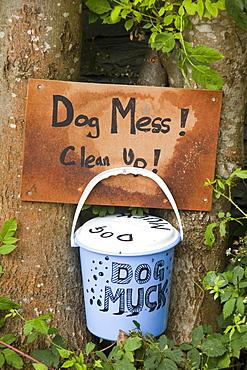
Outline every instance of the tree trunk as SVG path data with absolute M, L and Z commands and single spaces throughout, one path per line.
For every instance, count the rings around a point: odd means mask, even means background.
M 216 320 L 219 314 L 219 301 L 214 301 L 208 292 L 203 292 L 198 286 L 207 272 L 211 270 L 222 270 L 225 263 L 225 252 L 227 241 L 218 239 L 212 249 L 204 243 L 204 234 L 207 225 L 216 220 L 219 211 L 225 212 L 229 210 L 229 204 L 222 199 L 214 200 L 211 212 L 181 211 L 182 220 L 185 233 L 183 242 L 175 248 L 175 256 L 171 300 L 169 315 L 169 323 L 167 333 L 169 337 L 180 342 L 188 340 L 194 327 L 201 324 L 211 324 L 217 329 Z M 195 46 L 203 44 L 214 48 L 224 55 L 224 59 L 213 66 L 224 78 L 224 92 L 217 157 L 216 173 L 226 177 L 235 169 L 243 165 L 243 127 L 245 107 L 247 95 L 246 65 L 247 59 L 247 33 L 238 27 L 225 12 L 220 12 L 219 18 L 210 20 L 195 20 L 193 30 L 186 36 Z M 169 87 L 186 87 L 180 71 L 176 68 L 175 59 L 175 53 L 168 57 L 164 54 L 159 54 L 160 60 L 168 75 Z M 162 216 L 172 222 L 176 220 L 170 211 L 161 211 Z M 192 88 L 198 88 L 192 81 Z M 157 83 L 155 78 L 153 84 Z M 145 76 L 141 76 L 145 81 Z M 207 129 L 205 121 L 205 130 Z
M 1 89 L 0 105 L 1 113 L 0 131 L 1 159 L 0 188 L 1 226 L 6 219 L 16 216 L 18 223 L 18 249 L 0 259 L 5 271 L 0 281 L 0 295 L 5 296 L 22 305 L 22 314 L 27 320 L 40 314 L 52 313 L 57 320 L 54 324 L 71 343 L 79 349 L 85 343 L 87 335 L 82 297 L 80 269 L 77 250 L 69 247 L 69 236 L 74 209 L 73 205 L 24 202 L 20 200 L 21 181 L 27 83 L 29 78 L 71 80 L 75 81 L 79 79 L 82 37 L 82 23 L 81 18 L 82 0 L 60 0 L 59 2 L 47 0 L 1 0 L 0 5 L 0 67 Z M 21 324 L 16 320 L 9 320 L 5 332 L 21 333 Z

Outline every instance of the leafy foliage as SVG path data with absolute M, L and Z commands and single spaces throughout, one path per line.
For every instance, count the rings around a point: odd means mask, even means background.
M 230 202 L 233 207 L 239 211 L 240 217 L 233 217 L 230 212 L 219 212 L 218 217 L 220 220 L 219 224 L 215 223 L 215 222 L 208 225 L 205 234 L 205 238 L 207 245 L 212 246 L 215 241 L 215 236 L 213 232 L 215 227 L 219 227 L 220 236 L 222 237 L 226 236 L 227 232 L 227 224 L 231 221 L 237 222 L 242 225 L 243 221 L 247 220 L 247 215 L 244 210 L 239 207 L 234 200 L 232 192 L 232 187 L 234 186 L 237 179 L 241 179 L 243 180 L 247 179 L 247 170 L 242 170 L 239 168 L 234 171 L 231 174 L 227 179 L 223 179 L 221 176 L 217 175 L 215 181 L 210 181 L 208 180 L 205 184 L 205 186 L 212 186 L 216 197 L 218 200 L 221 196 L 226 199 Z
M 126 30 L 131 32 L 131 37 L 138 32 L 138 26 L 149 32 L 149 43 L 152 48 L 170 55 L 175 49 L 178 60 L 178 66 L 181 70 L 189 87 L 190 85 L 188 74 L 190 69 L 194 81 L 201 86 L 213 90 L 221 89 L 223 86 L 223 81 L 221 76 L 209 66 L 209 63 L 215 62 L 223 58 L 221 54 L 215 50 L 205 45 L 200 45 L 193 48 L 192 44 L 184 39 L 184 30 L 192 28 L 191 17 L 199 16 L 200 20 L 204 17 L 209 18 L 218 16 L 218 12 L 225 9 L 225 0 L 177 0 L 173 1 L 165 0 L 161 1 L 155 0 L 87 0 L 86 5 L 90 9 L 89 22 L 92 23 L 99 19 L 105 24 L 113 24 L 123 20 Z M 139 36 L 140 39 L 144 36 Z
M 247 30 L 247 1 L 245 0 L 225 0 L 226 2 L 226 9 L 229 14 L 239 26 L 243 28 L 246 32 Z
M 203 286 L 215 299 L 219 299 L 222 305 L 222 312 L 218 321 L 223 332 L 215 333 L 210 325 L 202 325 L 195 328 L 192 332 L 190 341 L 179 345 L 165 335 L 155 338 L 149 333 L 143 333 L 138 322 L 133 321 L 137 329 L 130 331 L 126 340 L 119 344 L 115 343 L 105 349 L 98 350 L 94 343 L 88 342 L 84 351 L 73 349 L 51 324 L 53 318 L 51 314 L 44 315 L 26 320 L 20 313 L 17 304 L 5 297 L 0 297 L 0 310 L 8 310 L 8 312 L 0 322 L 0 327 L 4 325 L 5 321 L 17 317 L 23 321 L 23 333 L 26 338 L 26 347 L 37 340 L 41 336 L 45 341 L 47 347 L 42 349 L 37 348 L 29 355 L 14 347 L 17 337 L 13 334 L 4 335 L 0 339 L 0 368 L 6 365 L 16 369 L 23 369 L 24 365 L 22 357 L 26 357 L 32 361 L 32 365 L 35 370 L 61 369 L 85 370 L 89 369 L 104 370 L 164 370 L 176 370 L 180 369 L 189 370 L 206 370 L 226 369 L 234 365 L 240 366 L 240 356 L 242 351 L 247 349 L 247 234 L 242 236 L 235 243 L 233 251 L 227 249 L 227 255 L 231 257 L 230 262 L 225 271 L 221 273 L 214 271 L 208 272 L 203 281 Z M 217 197 L 223 196 L 233 204 L 231 189 L 236 177 L 244 180 L 247 176 L 247 172 L 237 168 L 226 180 L 218 176 L 215 181 L 207 183 L 213 187 Z M 1 241 L 8 241 L 8 237 L 12 238 L 16 229 L 16 224 L 14 220 L 5 223 L 1 235 Z M 221 234 L 225 235 L 224 226 L 233 216 L 221 213 L 219 217 L 221 228 Z M 214 222 L 208 232 L 208 239 L 212 245 L 214 236 L 212 230 L 218 225 Z M 241 219 L 246 218 L 246 214 L 239 208 L 243 215 Z

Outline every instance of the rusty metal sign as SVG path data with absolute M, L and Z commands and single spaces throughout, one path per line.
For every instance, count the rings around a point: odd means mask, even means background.
M 222 91 L 197 90 L 156 87 L 116 85 L 40 80 L 29 80 L 26 115 L 25 140 L 21 199 L 27 201 L 77 203 L 84 188 L 95 175 L 107 169 L 126 166 L 146 168 L 158 174 L 168 185 L 180 209 L 189 210 L 211 210 L 212 189 L 204 186 L 205 180 L 214 178 L 216 153 L 222 96 Z M 87 203 L 92 204 L 139 206 L 154 208 L 171 208 L 163 193 L 152 180 L 131 175 L 121 175 L 114 178 L 109 178 L 98 184 L 88 198 Z

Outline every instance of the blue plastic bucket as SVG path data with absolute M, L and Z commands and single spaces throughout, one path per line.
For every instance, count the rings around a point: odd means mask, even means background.
M 181 222 L 175 202 L 166 186 L 160 178 L 150 171 L 134 168 L 115 169 L 114 174 L 125 173 L 137 173 L 159 181 L 162 188 L 170 202 L 176 214 L 180 229 L 180 233 L 168 222 L 156 216 L 147 215 L 141 216 L 132 216 L 128 214 L 121 214 L 95 218 L 88 221 L 74 233 L 75 225 L 84 199 L 95 185 L 103 178 L 109 177 L 113 170 L 106 171 L 100 174 L 96 180 L 86 188 L 77 208 L 72 228 L 71 240 L 72 246 L 79 247 L 82 273 L 86 318 L 87 326 L 90 332 L 101 338 L 113 341 L 117 339 L 120 329 L 126 333 L 135 328 L 134 320 L 138 322 L 142 331 L 157 336 L 163 333 L 167 326 L 170 295 L 174 248 L 182 239 L 182 229 Z

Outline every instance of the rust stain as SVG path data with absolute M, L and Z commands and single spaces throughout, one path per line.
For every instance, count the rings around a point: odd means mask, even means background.
M 72 203 L 77 203 L 84 188 L 95 175 L 107 169 L 126 166 L 146 168 L 157 173 L 168 185 L 180 209 L 197 210 L 211 210 L 212 191 L 203 185 L 207 178 L 213 179 L 214 175 L 222 92 L 218 91 L 179 89 L 170 88 L 95 84 L 40 80 L 30 80 L 26 116 L 24 156 L 21 200 Z M 114 178 L 106 179 L 93 190 L 87 201 L 92 204 L 139 206 L 154 208 L 170 208 L 169 204 L 160 188 L 151 180 L 146 178 L 120 175 Z

